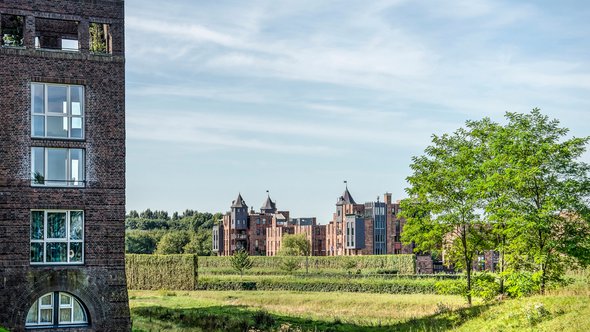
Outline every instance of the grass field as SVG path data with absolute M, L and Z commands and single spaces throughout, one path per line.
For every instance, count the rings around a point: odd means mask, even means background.
M 545 296 L 535 296 L 486 304 L 478 301 L 469 309 L 462 297 L 424 294 L 396 295 L 356 293 L 261 291 L 195 291 L 191 292 L 153 291 L 129 291 L 134 331 L 364 331 L 444 331 L 448 330 L 467 331 L 590 331 L 590 291 L 587 285 L 576 284 L 550 293 Z

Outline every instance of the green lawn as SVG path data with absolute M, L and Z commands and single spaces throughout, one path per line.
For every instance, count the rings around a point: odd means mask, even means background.
M 422 294 L 400 295 L 357 293 L 263 291 L 195 291 L 191 292 L 153 291 L 129 291 L 134 331 L 393 331 L 444 331 L 448 330 L 471 331 L 590 331 L 590 294 L 587 287 L 583 288 L 577 287 L 553 292 L 546 296 L 536 296 L 487 304 L 478 301 L 469 309 L 462 297 Z

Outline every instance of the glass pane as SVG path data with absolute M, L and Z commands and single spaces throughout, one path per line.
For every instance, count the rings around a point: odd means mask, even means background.
M 41 312 L 40 323 L 49 323 L 49 324 L 53 323 L 53 310 L 51 309 L 41 309 Z
M 32 148 L 32 178 L 34 184 L 45 184 L 44 177 L 44 148 Z
M 47 305 L 51 306 L 53 302 L 53 294 L 48 294 L 41 297 L 41 305 L 43 306 L 47 306 Z
M 72 321 L 72 309 L 68 308 L 66 309 L 59 309 L 59 322 L 62 323 L 71 323 Z
M 47 249 L 46 247 L 47 254 L 47 258 L 46 262 L 67 262 L 67 243 L 47 243 Z
M 43 251 L 44 244 L 35 242 L 36 243 L 31 243 L 31 262 L 40 263 L 44 262 Z
M 70 240 L 82 240 L 83 232 L 83 212 L 81 211 L 73 211 L 71 212 L 70 213 Z
M 42 240 L 44 237 L 44 212 L 42 211 L 32 211 L 31 214 L 31 239 L 36 240 Z
M 79 46 L 78 47 L 78 42 L 77 40 L 63 39 L 61 41 L 62 46 L 62 50 L 69 50 L 73 51 L 78 50 Z
M 75 118 L 71 118 L 71 124 L 70 129 L 71 127 L 71 136 L 69 137 L 76 138 L 81 138 L 83 137 L 82 132 L 82 118 L 73 117 Z
M 79 181 L 84 181 L 84 177 L 83 150 L 81 149 L 70 149 L 71 169 L 71 174 L 70 185 L 84 185 Z
M 47 238 L 55 238 L 66 239 L 66 212 L 47 212 Z
M 71 306 L 71 301 L 72 297 L 66 294 L 62 293 L 60 293 L 60 306 Z
M 74 300 L 74 317 L 73 321 L 76 322 L 87 322 L 86 316 L 84 310 L 80 304 L 77 300 Z
M 44 85 L 40 84 L 32 84 L 32 103 L 33 113 L 44 113 Z
M 35 301 L 31 308 L 30 309 L 27 315 L 26 324 L 37 324 L 38 322 L 38 301 Z
M 54 113 L 58 113 L 67 114 L 67 86 L 61 86 L 47 85 L 48 112 Z
M 71 114 L 74 115 L 82 115 L 83 109 L 82 110 L 83 100 L 83 88 L 80 86 L 71 86 L 70 88 L 71 110 Z
M 60 313 L 59 322 L 62 323 L 71 323 L 72 319 L 72 317 L 71 313 L 72 309 L 68 308 L 64 308 L 66 309 L 60 309 Z
M 41 116 L 35 115 L 37 116 L 33 116 L 33 136 L 40 137 L 46 136 L 45 135 L 45 116 Z
M 70 249 L 69 256 L 70 262 L 82 262 L 82 255 L 83 243 L 81 242 L 73 242 L 71 243 L 70 244 Z
M 67 156 L 67 149 L 47 149 L 47 178 L 46 180 L 51 182 L 48 184 L 66 184 Z
M 68 137 L 68 117 L 52 116 L 47 116 L 47 136 L 52 137 Z

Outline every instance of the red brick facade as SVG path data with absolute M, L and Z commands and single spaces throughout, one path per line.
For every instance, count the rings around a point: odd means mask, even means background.
M 125 173 L 124 5 L 122 0 L 79 1 L 75 0 L 1 0 L 0 5 L 0 18 L 10 15 L 24 17 L 23 47 L 0 47 L 0 110 L 0 294 L 0 324 L 12 331 L 24 331 L 28 310 L 39 297 L 51 292 L 65 292 L 71 294 L 86 306 L 89 323 L 81 329 L 91 331 L 130 331 L 130 323 L 124 263 Z M 84 90 L 84 137 L 79 139 L 32 138 L 31 87 L 32 82 L 82 85 Z M 84 212 L 83 263 L 76 265 L 32 265 L 31 260 L 31 210 L 79 210 Z M 38 186 L 31 186 L 31 151 L 32 147 L 73 148 L 84 150 L 84 188 Z M 35 49 L 36 23 L 43 19 L 77 21 L 78 52 Z M 94 55 L 89 50 L 89 26 L 91 22 L 109 24 L 112 46 L 109 54 Z

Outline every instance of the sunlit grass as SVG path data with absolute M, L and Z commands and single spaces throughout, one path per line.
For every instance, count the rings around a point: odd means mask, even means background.
M 263 309 L 272 313 L 316 320 L 338 320 L 359 325 L 372 325 L 379 324 L 388 325 L 414 318 L 418 318 L 435 314 L 439 303 L 444 303 L 447 307 L 455 309 L 466 306 L 464 299 L 458 296 L 414 294 L 408 295 L 373 294 L 361 293 L 300 292 L 266 291 L 210 291 L 176 292 L 174 296 L 164 296 L 165 292 L 159 291 L 130 291 L 130 304 L 132 308 L 140 306 L 164 306 L 170 308 L 194 308 L 212 306 L 242 306 L 252 309 Z

